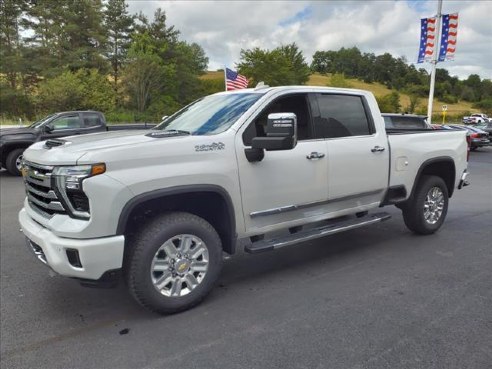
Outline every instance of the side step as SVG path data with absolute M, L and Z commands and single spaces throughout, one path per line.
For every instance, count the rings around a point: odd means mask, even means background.
M 381 212 L 354 219 L 344 220 L 328 225 L 321 226 L 317 228 L 309 229 L 292 234 L 272 239 L 258 241 L 246 246 L 245 251 L 249 253 L 258 253 L 266 251 L 270 251 L 301 242 L 311 240 L 333 234 L 361 227 L 365 226 L 390 219 L 391 215 L 385 212 Z

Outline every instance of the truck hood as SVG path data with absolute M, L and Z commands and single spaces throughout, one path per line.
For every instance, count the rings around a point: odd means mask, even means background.
M 145 135 L 150 131 L 121 130 L 123 131 L 104 132 L 82 135 L 71 136 L 58 139 L 66 144 L 62 145 L 67 152 L 81 152 L 96 151 L 109 148 L 128 145 L 133 145 L 153 140 L 154 139 Z
M 12 135 L 27 134 L 31 134 L 35 135 L 37 132 L 35 129 L 27 127 L 19 127 L 17 128 L 1 128 L 0 131 L 0 136 Z
M 160 138 L 156 138 L 147 136 L 148 132 L 160 132 L 158 131 L 146 131 L 123 130 L 120 131 L 96 133 L 77 136 L 71 136 L 62 138 L 39 142 L 31 146 L 25 151 L 24 156 L 25 160 L 47 165 L 74 165 L 82 157 L 104 157 L 105 152 L 117 150 L 130 150 L 147 145 L 157 141 L 183 139 L 191 136 L 175 135 Z M 50 141 L 56 141 L 63 144 L 58 146 L 54 146 L 50 148 L 45 145 Z

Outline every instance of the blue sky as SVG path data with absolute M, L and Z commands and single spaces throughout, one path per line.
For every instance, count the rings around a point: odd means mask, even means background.
M 306 21 L 311 17 L 313 11 L 312 6 L 308 5 L 300 11 L 295 14 L 291 17 L 289 17 L 279 22 L 279 26 L 284 27 L 288 26 L 294 23 Z

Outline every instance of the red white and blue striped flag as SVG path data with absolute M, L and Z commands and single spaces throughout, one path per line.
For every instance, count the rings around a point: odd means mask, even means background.
M 248 79 L 244 76 L 228 68 L 226 68 L 225 76 L 226 80 L 226 91 L 234 90 L 239 89 L 243 89 L 248 87 Z
M 417 63 L 421 63 L 431 61 L 434 51 L 435 44 L 437 40 L 435 36 L 436 30 L 436 25 L 437 19 L 434 17 L 430 18 L 425 18 L 421 19 L 421 31 L 419 52 L 418 59 Z
M 458 13 L 454 13 L 452 14 L 447 14 L 443 15 L 442 32 L 439 54 L 439 61 L 453 60 L 456 49 L 457 36 L 458 20 Z

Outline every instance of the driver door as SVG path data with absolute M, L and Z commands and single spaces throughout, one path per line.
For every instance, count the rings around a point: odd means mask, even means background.
M 306 94 L 292 94 L 280 96 L 268 105 L 250 122 L 243 126 L 236 136 L 236 147 L 243 212 L 245 221 L 246 233 L 255 234 L 263 233 L 276 228 L 281 224 L 286 227 L 306 222 L 309 217 L 311 221 L 324 214 L 323 207 L 319 203 L 326 200 L 328 195 L 327 178 L 327 149 L 326 142 L 321 139 L 313 139 L 313 130 L 310 109 L 310 96 Z M 249 162 L 245 154 L 245 149 L 251 146 L 251 138 L 265 135 L 266 119 L 269 113 L 275 112 L 294 113 L 297 117 L 298 142 L 295 148 L 291 150 L 273 151 L 266 151 L 263 159 L 258 162 Z
M 46 133 L 43 138 L 44 139 L 56 138 L 69 136 L 79 134 L 82 128 L 82 121 L 79 113 L 75 113 L 71 114 L 63 115 L 56 118 L 49 123 L 53 128 L 53 129 L 50 133 Z

